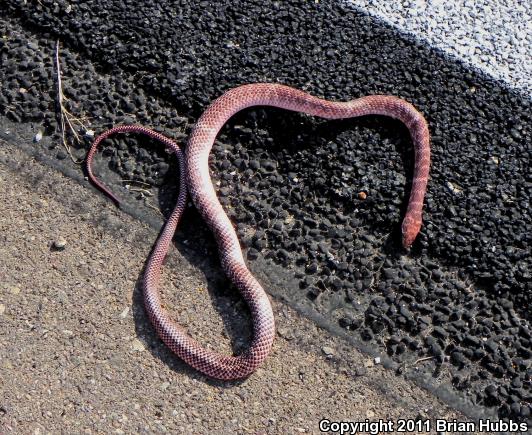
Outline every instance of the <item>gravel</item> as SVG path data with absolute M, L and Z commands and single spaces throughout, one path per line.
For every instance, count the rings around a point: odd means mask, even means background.
M 12 145 L 3 143 L 0 147 L 0 202 L 2 206 L 0 238 L 11 243 L 1 243 L 0 326 L 0 431 L 3 435 L 64 433 L 85 434 L 114 433 L 239 434 L 319 433 L 319 421 L 325 417 L 339 421 L 368 413 L 384 419 L 415 418 L 418 413 L 426 413 L 427 417 L 466 420 L 465 416 L 453 411 L 426 391 L 380 367 L 369 368 L 363 377 L 354 378 L 354 368 L 362 366 L 366 357 L 279 302 L 274 300 L 273 307 L 278 325 L 292 332 L 292 340 L 277 338 L 273 351 L 263 366 L 248 380 L 228 383 L 208 380 L 175 357 L 157 336 L 142 306 L 142 294 L 137 282 L 151 246 L 145 240 L 155 240 L 158 231 L 119 211 L 93 192 L 39 163 Z M 179 244 L 179 249 L 172 249 L 165 264 L 161 285 L 165 306 L 195 338 L 214 349 L 229 353 L 233 340 L 248 335 L 249 318 L 235 290 L 227 291 L 227 285 L 213 258 Z M 69 240 L 69 254 L 49 250 L 49 241 L 59 226 Z M 329 359 L 319 351 L 324 346 L 334 347 L 338 360 Z M 12 281 L 21 287 L 18 293 L 13 292 Z M 129 306 L 131 315 L 121 316 Z
M 11 121 L 40 123 L 53 139 L 55 132 L 52 55 L 56 36 L 62 39 L 63 77 L 72 112 L 91 117 L 89 128 L 97 131 L 114 124 L 134 121 L 150 124 L 181 141 L 203 108 L 221 92 L 242 82 L 277 81 L 303 88 L 314 94 L 343 100 L 370 93 L 391 93 L 409 99 L 427 116 L 432 132 L 433 163 L 422 232 L 409 256 L 400 250 L 399 229 L 409 185 L 412 149 L 406 130 L 395 121 L 374 117 L 350 121 L 326 122 L 271 109 L 253 109 L 235 117 L 223 131 L 213 149 L 212 170 L 221 199 L 236 226 L 252 267 L 266 258 L 263 273 L 294 278 L 296 285 L 286 286 L 283 299 L 323 315 L 359 341 L 386 354 L 405 372 L 424 373 L 451 385 L 479 406 L 495 407 L 501 417 L 528 418 L 531 405 L 530 370 L 530 226 L 529 143 L 531 121 L 529 99 L 415 41 L 405 38 L 353 8 L 327 2 L 276 3 L 267 11 L 261 2 L 185 2 L 178 14 L 168 3 L 141 2 L 126 10 L 120 2 L 107 1 L 104 8 L 90 2 L 72 3 L 70 12 L 46 2 L 31 9 L 11 0 L 3 8 L 11 18 L 2 22 L 2 56 L 0 113 Z M 173 201 L 175 163 L 158 147 L 129 138 L 111 140 L 102 154 L 121 178 L 161 187 L 160 209 L 166 214 Z M 191 210 L 183 223 L 188 241 L 195 246 L 206 246 L 206 256 L 216 253 L 212 240 L 197 223 L 198 215 Z M 42 140 L 43 151 L 59 154 L 57 142 Z M 22 20 L 40 35 L 18 28 Z M 90 138 L 78 150 L 81 157 Z M 492 385 L 497 397 L 485 390 Z
M 478 1 L 466 0 L 447 2 L 443 0 L 409 0 L 401 2 L 391 2 L 384 0 L 346 0 L 348 2 L 408 34 L 424 40 L 432 46 L 484 72 L 531 97 L 532 95 L 532 58 L 529 53 L 532 42 L 532 3 L 528 1 L 510 0 L 484 0 Z

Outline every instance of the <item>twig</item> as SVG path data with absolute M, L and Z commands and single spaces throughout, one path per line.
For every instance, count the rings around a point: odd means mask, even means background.
M 146 189 L 141 188 L 137 187 L 133 187 L 128 185 L 126 185 L 127 190 L 131 192 L 139 192 L 141 196 L 144 200 L 144 204 L 148 207 L 156 211 L 160 216 L 164 217 L 164 216 L 160 210 L 148 201 L 148 197 L 153 197 L 153 193 Z M 145 184 L 151 187 L 151 186 L 146 183 L 140 182 L 138 183 Z
M 140 192 L 142 196 L 153 196 L 153 193 L 146 189 L 144 189 L 137 187 L 126 186 L 129 191 L 132 192 Z
M 149 203 L 150 202 L 146 199 L 148 198 L 144 198 L 144 204 L 148 207 L 156 211 L 160 216 L 164 218 L 164 216 L 160 209 L 156 207 Z
M 66 127 L 68 126 L 75 139 L 79 144 L 80 138 L 77 132 L 74 124 L 77 124 L 86 130 L 86 128 L 83 122 L 83 118 L 76 117 L 69 112 L 64 105 L 64 101 L 66 98 L 63 93 L 61 73 L 59 53 L 59 40 L 57 40 L 56 45 L 55 55 L 57 79 L 57 87 L 58 103 L 60 114 L 60 124 L 62 140 L 65 149 L 73 162 L 80 165 L 84 160 L 77 160 L 72 154 L 70 145 L 67 143 L 66 136 Z
M 144 182 L 136 180 L 128 179 L 124 179 L 120 181 L 126 183 L 135 183 L 150 187 L 152 187 L 151 184 Z
M 413 366 L 414 366 L 421 362 L 433 359 L 436 357 L 432 356 L 428 356 L 430 357 L 426 357 L 420 358 L 415 361 L 410 365 Z
M 160 209 L 156 207 L 149 202 L 147 197 L 152 197 L 153 193 L 146 189 L 138 187 L 133 187 L 129 185 L 126 185 L 125 188 L 131 192 L 139 192 L 144 200 L 144 204 L 158 213 L 162 217 L 164 218 L 164 216 Z M 141 181 L 133 180 L 120 180 L 123 182 L 127 182 L 138 183 L 146 186 L 151 188 L 152 186 L 149 184 Z

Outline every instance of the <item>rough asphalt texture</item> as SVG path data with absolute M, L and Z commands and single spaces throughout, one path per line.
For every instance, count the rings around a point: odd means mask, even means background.
M 407 0 L 403 2 L 391 2 L 384 0 L 347 0 L 352 4 L 402 30 L 426 41 L 433 47 L 437 48 L 466 63 L 480 69 L 493 77 L 497 78 L 527 95 L 532 97 L 532 58 L 529 53 L 532 42 L 532 3 L 527 1 L 513 0 L 464 0 L 449 2 L 442 0 Z
M 182 363 L 158 339 L 143 309 L 138 283 L 151 244 L 143 242 L 156 239 L 157 231 L 115 209 L 97 194 L 33 160 L 14 147 L 2 142 L 0 149 L 0 198 L 2 209 L 0 254 L 2 259 L 0 297 L 0 434 L 96 433 L 177 433 L 182 434 L 231 433 L 238 434 L 317 433 L 320 419 L 372 419 L 427 418 L 466 419 L 433 398 L 431 394 L 398 377 L 351 348 L 345 341 L 335 338 L 279 302 L 273 303 L 279 331 L 272 355 L 257 373 L 244 382 L 211 382 Z M 173 249 L 166 263 L 161 284 L 168 309 L 195 338 L 225 353 L 249 340 L 249 320 L 236 290 L 226 290 L 227 284 L 214 261 L 181 244 L 178 249 Z M 53 247 L 62 238 L 66 244 L 61 251 Z
M 254 109 L 238 116 L 224 130 L 213 152 L 212 171 L 218 182 L 218 192 L 238 230 L 252 267 L 261 263 L 265 277 L 279 276 L 287 282 L 282 298 L 340 326 L 355 340 L 390 357 L 398 371 L 410 375 L 414 361 L 429 356 L 426 372 L 437 385 L 451 386 L 473 404 L 515 419 L 531 419 L 530 266 L 530 179 L 530 101 L 416 43 L 401 37 L 364 14 L 327 2 L 278 2 L 267 9 L 259 2 L 189 2 L 177 10 L 168 3 L 139 2 L 127 9 L 119 2 L 46 3 L 32 7 L 9 1 L 0 10 L 9 17 L 3 24 L 0 113 L 15 122 L 33 122 L 34 134 L 41 129 L 46 138 L 34 146 L 64 160 L 67 156 L 53 133 L 56 127 L 53 52 L 56 37 L 62 41 L 63 75 L 71 113 L 89 116 L 90 128 L 99 131 L 113 124 L 136 121 L 159 128 L 181 141 L 205 106 L 223 91 L 240 83 L 274 81 L 296 86 L 319 96 L 342 100 L 373 93 L 388 93 L 407 98 L 426 115 L 432 130 L 433 163 L 422 234 L 410 255 L 401 252 L 398 234 L 407 196 L 412 157 L 406 130 L 396 122 L 376 117 L 346 122 L 325 122 L 276 110 Z M 161 149 L 131 139 L 114 141 L 103 155 L 120 177 L 162 187 L 158 206 L 165 214 L 172 205 L 174 164 Z M 182 228 L 188 239 L 215 255 L 212 239 L 196 223 L 197 215 L 191 210 Z M 101 173 L 124 198 L 126 193 L 102 164 Z

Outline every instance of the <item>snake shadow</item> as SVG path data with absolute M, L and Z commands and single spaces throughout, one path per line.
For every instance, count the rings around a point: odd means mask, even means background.
M 335 120 L 330 120 L 272 107 L 260 107 L 243 110 L 232 117 L 220 132 L 219 139 L 232 144 L 242 143 L 247 151 L 256 153 L 253 158 L 259 159 L 263 157 L 277 158 L 279 175 L 284 176 L 293 170 L 287 162 L 297 160 L 299 152 L 313 153 L 317 150 L 326 149 L 329 142 L 336 142 L 339 146 L 337 153 L 342 153 L 341 143 L 346 140 L 358 147 L 362 153 L 359 158 L 364 159 L 374 151 L 365 140 L 369 134 L 374 136 L 374 140 L 386 142 L 388 148 L 397 158 L 397 170 L 405 176 L 404 195 L 400 195 L 399 213 L 400 221 L 393 223 L 390 234 L 391 242 L 385 244 L 387 251 L 404 253 L 402 245 L 401 223 L 407 209 L 412 187 L 414 168 L 414 146 L 407 127 L 400 121 L 384 115 L 371 115 Z M 356 209 L 362 207 L 372 209 L 374 199 L 371 195 L 363 204 L 350 198 L 339 199 L 332 189 L 317 191 L 319 195 L 326 196 L 331 208 L 340 205 L 343 209 L 345 215 L 356 213 Z M 300 174 L 306 181 L 311 189 L 317 189 L 312 186 L 315 172 L 308 174 Z M 385 164 L 389 156 L 384 155 L 372 163 L 377 165 Z M 419 253 L 419 243 L 416 241 L 409 252 L 415 255 Z M 379 223 L 372 218 L 366 222 L 377 229 Z M 303 203 L 298 205 L 303 210 L 306 206 L 306 197 Z M 268 150 L 269 156 L 262 155 L 264 150 Z
M 222 272 L 214 239 L 194 207 L 190 207 L 185 212 L 173 240 L 171 251 L 175 249 L 183 256 L 184 262 L 203 273 L 203 281 L 207 283 L 207 289 L 213 306 L 224 323 L 224 333 L 230 340 L 233 354 L 241 353 L 250 344 L 252 328 L 249 311 L 238 292 Z M 147 350 L 173 370 L 204 381 L 212 385 L 228 387 L 240 384 L 246 380 L 228 381 L 213 380 L 193 369 L 176 356 L 159 338 L 144 308 L 142 285 L 143 277 L 148 259 L 146 259 L 135 283 L 131 307 L 137 337 L 144 343 Z M 120 200 L 120 208 L 139 219 L 150 222 L 153 227 L 161 223 L 159 219 L 155 218 L 141 202 L 141 196 L 136 198 L 119 193 L 122 186 L 116 180 L 116 168 L 111 160 L 107 162 L 108 170 L 100 168 L 99 179 L 112 190 L 116 192 Z M 171 155 L 168 160 L 169 168 L 157 193 L 158 207 L 165 223 L 174 207 L 177 199 L 179 186 L 177 184 L 179 169 L 175 155 Z M 161 145 L 148 140 L 142 141 L 141 146 L 159 154 L 163 151 Z M 138 244 L 151 243 L 153 250 L 158 236 L 151 241 L 139 239 Z M 193 292 L 181 287 L 183 297 L 194 297 Z M 101 154 L 108 157 L 111 153 L 105 153 L 105 148 Z M 188 240 L 188 247 L 183 241 Z M 179 317 L 175 319 L 179 324 Z M 125 138 L 119 136 L 118 140 Z
M 237 355 L 243 352 L 251 343 L 253 327 L 249 310 L 238 291 L 225 276 L 221 268 L 214 239 L 207 230 L 206 224 L 198 225 L 199 221 L 203 222 L 199 214 L 195 209 L 189 208 L 185 213 L 173 240 L 170 251 L 176 249 L 188 265 L 202 273 L 202 281 L 206 283 L 211 305 L 222 320 L 224 329 L 223 335 L 229 338 L 232 354 Z M 245 383 L 246 378 L 232 381 L 226 381 L 213 379 L 192 368 L 171 351 L 159 337 L 148 316 L 144 306 L 142 283 L 145 269 L 148 260 L 146 260 L 135 284 L 132 301 L 132 309 L 137 337 L 142 340 L 153 357 L 157 358 L 174 371 L 191 377 L 216 387 L 230 388 Z M 159 197 L 160 203 L 165 204 L 169 198 L 177 194 L 171 186 L 169 189 L 162 188 Z M 194 298 L 194 292 L 183 286 L 179 286 L 180 298 Z M 173 319 L 179 323 L 179 317 Z M 187 246 L 182 242 L 187 239 Z
M 411 142 L 406 147 L 409 137 L 407 129 L 398 121 L 378 116 L 370 116 L 353 119 L 316 122 L 314 118 L 277 109 L 259 110 L 251 109 L 235 116 L 222 130 L 220 136 L 230 143 L 240 140 L 229 132 L 238 123 L 253 127 L 260 125 L 272 139 L 269 143 L 270 150 L 274 152 L 282 149 L 295 153 L 303 148 L 312 149 L 322 146 L 342 133 L 362 127 L 383 129 L 383 136 L 398 136 L 408 139 L 393 142 L 401 157 L 403 169 L 407 180 L 405 191 L 410 192 L 413 161 L 413 152 Z M 252 338 L 252 324 L 249 310 L 238 291 L 226 277 L 222 271 L 214 238 L 194 207 L 188 207 L 173 239 L 173 246 L 191 266 L 201 272 L 206 283 L 211 302 L 223 322 L 225 333 L 230 339 L 233 354 L 237 355 L 248 347 Z M 152 356 L 159 359 L 174 371 L 182 373 L 217 387 L 230 387 L 245 384 L 246 378 L 234 381 L 222 381 L 212 379 L 192 368 L 181 360 L 160 340 L 145 311 L 142 292 L 142 281 L 147 259 L 138 277 L 133 294 L 132 308 L 137 334 L 143 340 Z M 177 166 L 176 162 L 171 162 L 169 170 L 159 191 L 158 197 L 159 207 L 166 220 L 172 209 L 176 199 L 178 186 L 175 185 Z M 383 244 L 383 253 L 388 256 L 397 256 L 401 237 L 399 224 L 395 230 L 387 236 Z M 264 144 L 251 138 L 246 142 L 250 150 L 264 146 Z M 408 194 L 402 199 L 401 210 L 403 217 L 408 201 Z M 193 297 L 192 293 L 183 288 L 183 297 Z M 187 246 L 182 242 L 187 239 Z

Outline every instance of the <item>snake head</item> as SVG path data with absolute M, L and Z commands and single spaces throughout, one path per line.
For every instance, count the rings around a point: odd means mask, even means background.
M 416 219 L 410 216 L 406 216 L 403 221 L 402 226 L 402 244 L 405 249 L 410 249 L 410 248 L 417 236 L 420 230 L 422 222 L 421 219 Z

